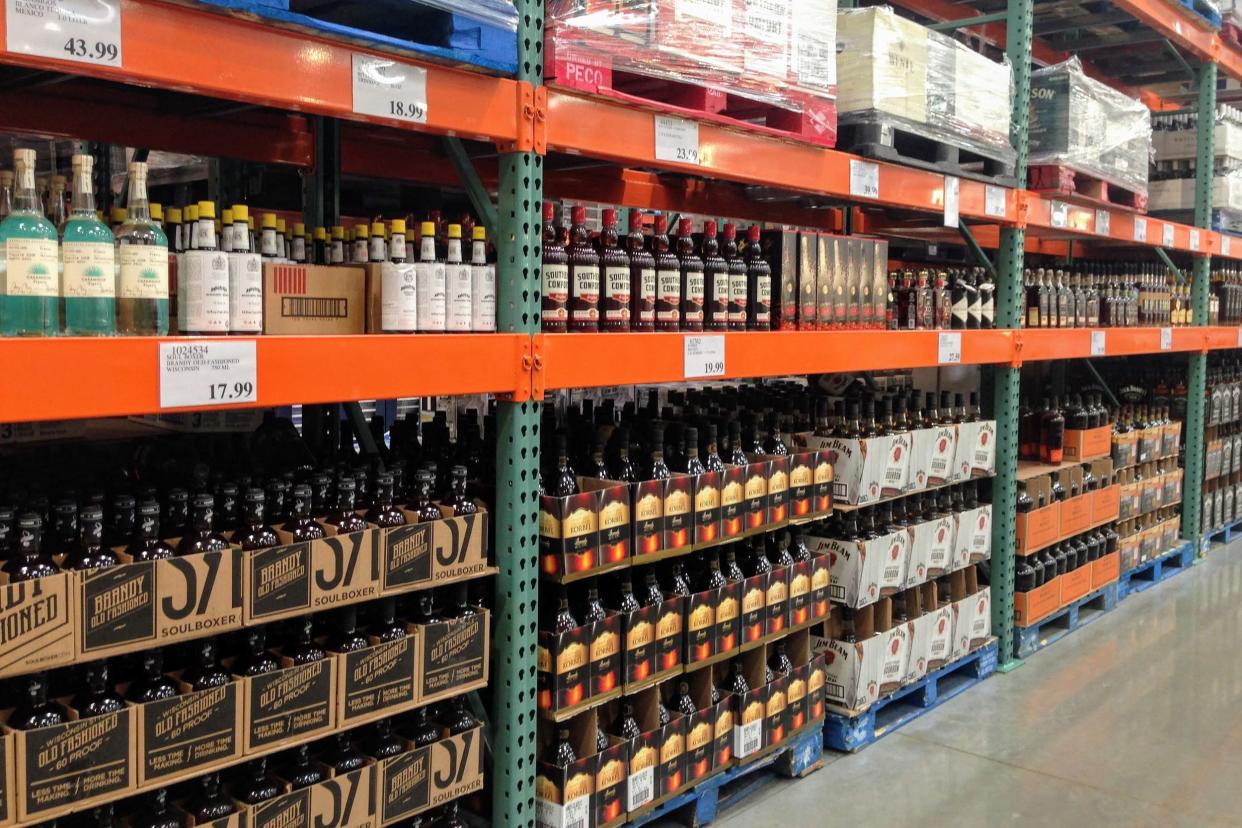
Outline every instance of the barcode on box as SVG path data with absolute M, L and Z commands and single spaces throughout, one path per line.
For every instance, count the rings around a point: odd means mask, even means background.
M 833 600 L 844 601 L 845 597 L 845 589 L 843 585 L 837 584 L 830 584 L 829 591 L 829 597 Z
M 654 767 L 648 767 L 634 773 L 627 778 L 627 810 L 634 811 L 651 801 L 654 797 Z
M 826 692 L 829 699 L 844 700 L 844 686 L 841 684 L 830 682 L 826 682 Z
M 536 800 L 536 824 L 542 828 L 588 828 L 590 813 L 590 796 L 578 798 L 564 805 L 542 799 Z
M 742 758 L 759 750 L 762 746 L 762 720 L 736 727 L 734 732 L 735 738 L 734 753 L 737 758 Z
M 348 300 L 344 298 L 322 298 L 291 296 L 283 296 L 281 302 L 281 317 L 308 318 L 348 318 Z
M 833 483 L 833 494 L 834 498 L 846 498 L 848 491 L 845 481 L 837 481 Z

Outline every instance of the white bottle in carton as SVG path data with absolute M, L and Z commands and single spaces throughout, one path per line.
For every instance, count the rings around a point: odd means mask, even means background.
M 418 301 L 417 315 L 418 323 L 418 332 L 441 333 L 446 331 L 447 323 L 446 272 L 445 263 L 435 261 L 435 224 L 431 222 L 423 222 L 420 227 L 421 235 L 419 260 L 416 265 L 416 277 Z
M 460 224 L 449 224 L 448 232 L 447 260 L 445 266 L 445 275 L 448 303 L 448 312 L 446 328 L 449 332 L 469 332 L 472 328 L 472 278 L 471 265 L 463 263 L 461 246 L 462 242 L 462 230 Z
M 381 329 L 386 333 L 414 333 L 417 329 L 417 285 L 415 265 L 406 261 L 406 222 L 400 218 L 391 221 L 390 261 L 383 263 L 381 270 Z
M 195 224 L 194 235 L 195 248 L 185 253 L 184 270 L 180 273 L 179 295 L 184 296 L 184 313 L 180 326 L 183 333 L 191 335 L 228 333 L 230 320 L 230 296 L 228 255 L 217 248 L 215 226 L 215 204 L 209 200 L 198 204 L 198 218 Z
M 487 262 L 486 253 L 486 232 L 483 226 L 474 226 L 472 234 L 471 291 L 471 330 L 478 332 L 492 332 L 496 330 L 496 265 Z
M 261 334 L 263 324 L 263 273 L 261 257 L 255 252 L 249 229 L 248 206 L 236 204 L 231 211 L 233 222 L 229 235 L 230 247 L 228 254 L 229 282 L 229 332 L 233 334 Z

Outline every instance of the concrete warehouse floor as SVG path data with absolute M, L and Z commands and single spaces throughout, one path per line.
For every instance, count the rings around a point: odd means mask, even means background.
M 1242 543 L 1213 547 L 1205 562 L 1119 604 L 1113 612 L 1034 655 L 1015 671 L 995 676 L 855 755 L 827 754 L 828 766 L 803 780 L 778 780 L 723 814 L 719 828 L 809 828 L 821 826 L 882 826 L 886 828 L 972 828 L 976 826 L 1242 826 L 1242 638 Z

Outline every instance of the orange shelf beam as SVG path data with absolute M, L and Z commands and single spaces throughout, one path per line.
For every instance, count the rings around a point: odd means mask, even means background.
M 257 337 L 257 400 L 250 404 L 217 408 L 248 408 L 418 396 L 499 393 L 525 400 L 530 394 L 529 336 L 514 334 Z M 194 338 L 101 338 L 0 339 L 0 364 L 5 365 L 8 388 L 24 390 L 0 396 L 0 423 L 161 413 L 158 349 L 160 341 L 188 342 Z
M 1122 210 L 1104 210 L 1109 214 L 1108 233 L 1100 233 L 1097 228 L 1097 208 L 1078 205 L 1055 197 L 1023 192 L 1024 211 L 1028 229 L 1035 229 L 1039 235 L 1046 237 L 1079 238 L 1086 240 L 1110 240 L 1127 244 L 1152 247 L 1162 246 L 1168 249 L 1205 255 L 1220 247 L 1219 235 L 1211 231 Z M 1065 205 L 1065 219 L 1063 224 L 1054 223 L 1053 216 L 1054 204 Z M 1146 222 L 1145 242 L 1135 241 L 1135 228 L 1138 221 Z M 1164 229 L 1167 225 L 1173 228 L 1172 244 L 1164 244 Z M 1198 237 L 1198 248 L 1192 249 L 1191 242 L 1194 232 Z
M 1091 340 L 1093 331 L 1103 332 L 1105 336 L 1105 356 L 1128 356 L 1132 355 L 1203 351 L 1239 347 L 1239 327 L 1171 327 L 1170 348 L 1161 350 L 1161 327 L 1145 327 L 1140 328 L 1056 329 L 1019 330 L 1014 332 L 1015 355 L 1018 361 L 1034 361 L 1085 358 L 1092 357 Z

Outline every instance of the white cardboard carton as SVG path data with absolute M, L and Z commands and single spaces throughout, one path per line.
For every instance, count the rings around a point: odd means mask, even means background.
M 853 608 L 859 608 L 873 603 L 885 595 L 893 594 L 905 586 L 908 555 L 909 532 L 902 530 L 866 541 L 852 541 L 811 535 L 805 540 L 813 554 L 829 554 L 830 576 L 829 596 L 832 601 Z
M 990 559 L 992 536 L 992 504 L 982 504 L 974 509 L 969 509 L 955 515 L 956 532 L 954 559 L 962 562 L 959 566 Z
M 836 707 L 857 710 L 866 709 L 879 698 L 880 666 L 883 648 L 888 642 L 888 633 L 880 633 L 854 643 L 812 635 L 812 649 L 815 654 L 823 653 L 826 673 L 825 698 L 827 703 Z
M 911 468 L 907 484 L 908 491 L 914 491 L 942 485 L 948 482 L 952 474 L 954 464 L 957 432 L 952 425 L 923 429 L 912 431 Z

